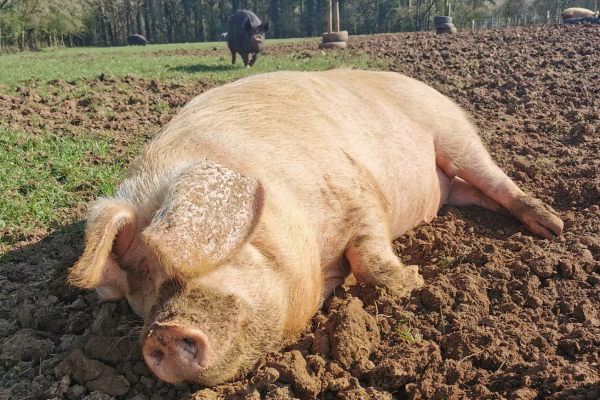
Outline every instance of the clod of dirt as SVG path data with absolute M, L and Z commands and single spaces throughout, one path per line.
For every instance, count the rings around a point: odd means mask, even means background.
M 130 383 L 121 375 L 116 375 L 114 368 L 108 366 L 98 361 L 89 359 L 79 350 L 74 350 L 61 364 L 62 373 L 66 375 L 71 375 L 74 380 L 83 385 L 90 391 L 101 391 L 110 395 L 115 396 L 124 395 L 129 389 Z
M 50 339 L 42 339 L 35 331 L 28 329 L 19 330 L 14 336 L 9 337 L 2 343 L 1 354 L 1 359 L 8 361 L 28 361 L 44 359 L 54 350 L 54 345 Z
M 431 364 L 440 363 L 442 359 L 440 349 L 435 343 L 422 341 L 424 342 L 412 342 L 400 348 L 396 348 L 390 356 L 386 358 L 373 370 L 370 382 L 373 387 L 383 390 L 393 392 L 411 382 L 414 382 L 420 379 L 425 370 Z
M 295 350 L 281 354 L 273 354 L 267 358 L 266 366 L 275 369 L 279 374 L 279 380 L 291 384 L 293 391 L 298 394 L 301 399 L 307 399 L 314 398 L 320 391 L 320 387 L 315 380 L 309 373 L 306 361 L 298 350 Z
M 350 369 L 356 365 L 361 359 L 368 358 L 375 347 L 379 344 L 380 338 L 379 328 L 374 317 L 366 312 L 363 308 L 363 303 L 359 299 L 351 297 L 347 299 L 332 301 L 330 308 L 330 314 L 334 314 L 328 328 L 331 339 L 332 357 L 346 369 Z M 315 331 L 315 340 L 317 340 L 317 334 Z

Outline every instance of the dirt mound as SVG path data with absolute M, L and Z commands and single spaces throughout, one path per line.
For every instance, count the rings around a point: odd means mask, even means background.
M 404 263 L 418 265 L 427 285 L 407 299 L 398 299 L 377 288 L 347 283 L 317 313 L 309 330 L 282 352 L 269 355 L 245 378 L 213 388 L 159 382 L 144 365 L 137 336 L 141 325 L 125 302 L 99 304 L 95 294 L 63 286 L 65 274 L 82 250 L 81 237 L 54 235 L 11 251 L 0 272 L 0 372 L 3 376 L 0 398 L 123 399 L 332 399 L 596 399 L 600 398 L 600 246 L 599 111 L 600 87 L 597 64 L 600 53 L 600 26 L 553 26 L 467 31 L 452 35 L 425 33 L 383 35 L 349 38 L 349 57 L 366 54 L 387 61 L 389 69 L 417 78 L 454 99 L 471 114 L 496 162 L 525 190 L 553 206 L 565 221 L 565 235 L 550 242 L 531 235 L 516 219 L 473 207 L 461 209 L 446 207 L 432 223 L 409 232 L 395 242 L 395 250 Z M 78 133 L 78 126 L 98 132 L 111 127 L 124 148 L 166 122 L 181 104 L 212 85 L 206 81 L 180 86 L 128 77 L 120 80 L 104 75 L 81 84 L 100 89 L 84 96 L 72 95 L 77 85 L 56 81 L 57 94 L 43 97 L 33 88 L 23 87 L 12 96 L 0 96 L 0 111 L 15 128 L 34 131 L 40 123 L 65 135 Z M 292 52 L 301 58 L 317 55 L 316 41 L 268 47 L 272 54 Z M 112 112 L 96 112 L 110 107 Z

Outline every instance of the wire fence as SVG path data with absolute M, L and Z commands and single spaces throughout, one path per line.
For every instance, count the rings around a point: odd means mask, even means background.
M 561 22 L 559 16 L 552 16 L 548 13 L 546 16 L 532 15 L 525 15 L 509 17 L 491 17 L 483 19 L 475 19 L 457 26 L 460 29 L 483 29 L 507 27 L 512 27 L 536 25 L 547 24 L 555 24 Z

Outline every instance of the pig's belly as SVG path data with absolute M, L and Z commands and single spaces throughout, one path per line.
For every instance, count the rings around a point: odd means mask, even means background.
M 427 168 L 414 168 L 409 171 L 403 170 L 397 172 L 393 185 L 389 185 L 384 194 L 389 203 L 390 239 L 394 239 L 402 235 L 409 230 L 421 224 L 428 223 L 436 216 L 440 203 L 440 186 L 436 171 L 435 161 L 433 159 L 431 165 Z
M 431 137 L 425 132 L 413 131 L 409 138 L 403 133 L 394 137 L 393 133 L 388 139 L 387 150 L 383 155 L 380 151 L 377 157 L 373 157 L 369 160 L 361 160 L 371 172 L 376 180 L 381 191 L 387 201 L 391 241 L 411 229 L 421 224 L 430 222 L 436 215 L 440 205 L 446 202 L 441 197 L 440 183 L 438 178 L 434 145 Z

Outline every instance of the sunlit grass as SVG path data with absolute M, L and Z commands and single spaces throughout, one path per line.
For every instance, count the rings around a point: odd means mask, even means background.
M 357 58 L 344 57 L 345 52 L 332 52 L 324 54 L 318 51 L 310 57 L 303 58 L 298 54 L 288 54 L 284 56 L 272 56 L 268 54 L 268 48 L 277 44 L 294 42 L 305 43 L 307 50 L 316 50 L 317 39 L 287 39 L 283 40 L 269 40 L 266 54 L 260 56 L 253 68 L 245 71 L 239 55 L 237 65 L 231 65 L 230 53 L 225 42 L 176 44 L 98 48 L 80 48 L 40 51 L 0 56 L 0 86 L 0 91 L 8 93 L 20 85 L 43 85 L 54 79 L 73 81 L 85 77 L 96 78 L 103 73 L 121 77 L 129 74 L 142 78 L 158 78 L 164 80 L 182 81 L 204 77 L 218 82 L 236 79 L 251 74 L 281 70 L 321 70 L 330 68 L 334 63 L 336 67 L 374 68 L 374 61 L 365 56 Z
M 33 229 L 57 227 L 72 222 L 69 218 L 73 214 L 71 210 L 76 204 L 85 202 L 92 193 L 100 195 L 112 194 L 115 186 L 124 176 L 125 164 L 117 159 L 110 162 L 100 162 L 109 156 L 111 149 L 111 138 L 96 138 L 86 135 L 74 137 L 57 135 L 50 132 L 41 132 L 30 134 L 0 126 L 0 205 L 0 230 L 9 233 L 0 239 L 0 245 L 5 245 L 14 240 L 14 234 L 26 235 Z

